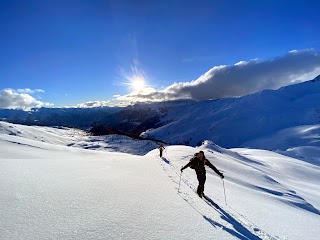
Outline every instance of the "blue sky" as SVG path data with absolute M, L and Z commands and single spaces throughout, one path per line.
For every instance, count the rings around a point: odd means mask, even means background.
M 302 79 L 318 74 L 320 41 L 320 17 L 319 10 L 320 4 L 315 1 L 247 1 L 243 0 L 231 1 L 188 1 L 172 0 L 154 1 L 140 0 L 124 1 L 120 0 L 102 1 L 88 0 L 46 1 L 0 1 L 0 91 L 11 89 L 11 94 L 7 90 L 6 95 L 17 94 L 9 102 L 20 94 L 27 94 L 33 97 L 36 101 L 52 103 L 56 107 L 81 104 L 90 101 L 106 101 L 114 99 L 114 95 L 129 96 L 135 89 L 130 84 L 133 75 L 132 66 L 136 68 L 137 74 L 144 77 L 148 95 L 151 91 L 155 97 L 164 91 L 176 91 L 174 83 L 187 85 L 216 66 L 224 65 L 232 67 L 241 60 L 256 66 L 259 58 L 258 68 L 265 61 L 291 59 L 293 53 L 288 55 L 288 51 L 295 50 L 302 51 L 304 58 L 307 50 L 308 59 L 305 67 L 296 72 L 288 68 L 286 80 L 277 85 L 264 84 L 264 88 L 273 88 L 290 83 L 292 75 Z M 219 97 L 225 97 L 248 93 L 244 92 L 230 93 Z M 211 71 L 211 77 L 222 70 L 216 68 Z M 277 76 L 282 76 L 277 69 L 272 79 Z M 131 98 L 120 97 L 121 101 L 135 99 Z M 186 98 L 194 95 L 185 92 Z M 0 107 L 7 104 L 1 104 L 2 99 L 0 93 Z M 163 99 L 175 99 L 166 95 Z M 271 73 L 274 68 L 266 68 Z M 249 93 L 260 89 L 253 88 Z M 206 97 L 213 98 L 217 95 Z

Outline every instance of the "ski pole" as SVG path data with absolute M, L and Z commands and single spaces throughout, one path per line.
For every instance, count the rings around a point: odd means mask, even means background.
M 179 186 L 178 189 L 178 194 L 180 190 L 180 185 L 181 181 L 182 171 L 180 174 Z
M 223 181 L 224 194 L 226 206 L 227 204 L 228 206 L 226 198 L 225 188 L 224 179 L 222 179 Z

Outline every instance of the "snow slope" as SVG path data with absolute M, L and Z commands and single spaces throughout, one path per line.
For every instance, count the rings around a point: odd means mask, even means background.
M 205 192 L 210 198 L 222 208 L 220 218 L 213 218 L 216 225 L 222 224 L 222 228 L 230 232 L 227 228 L 233 226 L 241 236 L 236 237 L 243 239 L 273 238 L 288 239 L 318 239 L 320 207 L 320 186 L 320 168 L 310 164 L 272 152 L 263 150 L 240 149 L 227 150 L 207 142 L 198 149 L 204 150 L 207 158 L 219 169 L 223 172 L 226 177 L 225 183 L 227 206 L 224 199 L 223 186 L 220 179 L 212 170 L 208 170 Z M 165 170 L 175 183 L 179 181 L 178 173 L 181 166 L 186 164 L 195 151 L 194 148 L 183 146 L 169 146 L 165 153 L 165 159 L 162 163 Z M 210 203 L 204 206 L 194 198 L 193 192 L 196 188 L 197 182 L 194 171 L 189 168 L 183 172 L 181 188 L 183 198 L 197 209 L 204 216 L 212 216 L 212 207 Z M 245 233 L 250 230 L 249 236 Z
M 251 140 L 266 136 L 282 129 L 299 126 L 319 124 L 320 120 L 320 76 L 315 80 L 285 87 L 275 90 L 267 90 L 254 94 L 238 98 L 222 99 L 211 101 L 201 101 L 187 104 L 176 108 L 170 111 L 162 120 L 164 126 L 149 130 L 141 134 L 143 136 L 162 140 L 172 144 L 181 144 L 195 146 L 204 140 L 210 140 L 221 146 L 229 148 L 233 147 L 237 147 Z
M 87 136 L 81 136 L 82 132 L 72 132 L 76 130 L 33 127 L 0 123 L 0 239 L 317 239 L 320 225 L 319 211 L 320 207 L 320 167 L 285 156 L 265 150 L 237 149 L 227 150 L 207 141 L 199 148 L 183 146 L 167 146 L 162 160 L 158 156 L 158 150 L 153 150 L 143 156 L 113 152 L 114 149 L 101 147 L 99 151 L 81 148 L 81 142 L 85 142 Z M 222 181 L 214 172 L 208 170 L 205 192 L 209 200 L 200 199 L 194 192 L 197 184 L 194 170 L 186 169 L 182 175 L 179 193 L 180 167 L 188 163 L 190 157 L 200 149 L 204 150 L 207 157 L 226 177 L 224 182 L 225 186 L 227 205 L 225 202 Z M 70 147 L 77 139 L 80 144 L 76 147 Z
M 256 139 L 252 140 L 241 145 L 241 147 L 247 147 L 251 148 L 272 150 L 285 155 L 294 157 L 307 162 L 320 166 L 320 124 L 316 124 L 314 125 L 306 125 L 289 128 L 284 129 L 263 137 Z
M 177 195 L 174 183 L 170 181 L 154 159 L 126 154 L 87 150 L 52 144 L 13 135 L 0 134 L 0 216 L 0 239 L 15 239 L 198 239 L 229 239 L 229 234 L 222 231 L 215 231 L 211 224 L 191 208 Z M 44 135 L 48 134 L 44 128 Z
M 43 142 L 56 144 L 64 146 L 70 146 L 82 148 L 87 149 L 91 149 L 105 151 L 112 151 L 135 154 L 136 155 L 143 155 L 155 148 L 159 145 L 157 142 L 145 140 L 143 141 L 139 141 L 126 136 L 117 135 L 95 136 L 90 136 L 85 132 L 77 129 L 69 128 L 58 127 L 54 128 L 48 127 L 31 126 L 33 127 L 22 125 L 9 123 L 0 121 L 0 134 L 16 136 Z

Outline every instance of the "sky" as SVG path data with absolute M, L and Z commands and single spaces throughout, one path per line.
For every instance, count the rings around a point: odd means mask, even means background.
M 240 96 L 267 89 L 274 89 L 300 81 L 310 80 L 320 74 L 320 16 L 318 10 L 320 6 L 319 1 L 276 1 L 234 0 L 214 1 L 164 0 L 160 1 L 142 0 L 69 0 L 65 1 L 5 0 L 0 2 L 0 108 L 60 107 L 69 106 L 87 107 L 144 101 L 160 101 L 186 98 L 198 100 Z

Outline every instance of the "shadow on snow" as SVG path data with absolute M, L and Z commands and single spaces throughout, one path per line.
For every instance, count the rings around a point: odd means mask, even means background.
M 163 157 L 162 158 L 162 159 L 165 163 L 170 164 L 170 162 L 167 158 Z
M 183 199 L 194 209 L 207 221 L 214 227 L 217 227 L 227 232 L 237 238 L 243 240 L 261 240 L 261 238 L 252 233 L 246 228 L 238 221 L 229 214 L 219 207 L 214 201 L 207 197 L 204 198 L 207 200 L 206 203 L 220 214 L 222 219 L 226 221 L 231 224 L 234 228 L 234 229 L 229 228 L 221 224 L 206 216 L 202 213 L 194 206 L 183 197 L 182 195 L 178 194 L 182 199 Z M 259 229 L 254 229 L 255 231 L 259 231 Z
M 226 227 L 221 224 L 216 222 L 210 218 L 203 216 L 208 222 L 214 226 L 220 227 L 221 228 L 236 237 L 240 239 L 253 239 L 255 240 L 262 239 L 252 233 L 238 221 L 233 217 L 217 205 L 213 200 L 206 196 L 204 196 L 205 199 L 207 204 L 212 207 L 219 213 L 221 214 L 221 218 L 229 223 L 233 226 L 235 230 Z M 258 231 L 260 229 L 253 229 Z

